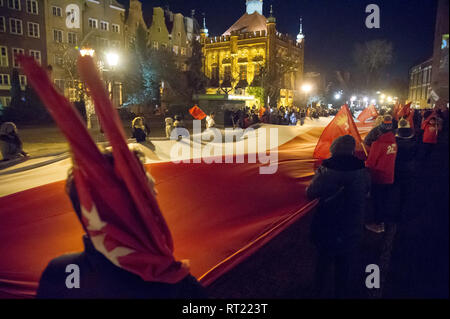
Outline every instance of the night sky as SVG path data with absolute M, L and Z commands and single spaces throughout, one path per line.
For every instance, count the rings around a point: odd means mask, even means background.
M 348 70 L 352 68 L 353 60 L 353 50 L 356 43 L 361 43 L 368 40 L 385 39 L 393 43 L 395 56 L 393 65 L 388 70 L 390 79 L 401 78 L 407 81 L 408 69 L 432 56 L 437 0 L 281 0 L 264 0 L 264 15 L 268 18 L 271 3 L 277 20 L 277 30 L 283 33 L 288 33 L 295 37 L 299 31 L 299 18 L 303 16 L 303 27 L 306 38 L 305 49 L 305 71 L 314 71 L 332 75 L 334 70 Z M 205 12 L 207 19 L 207 26 L 211 35 L 220 35 L 240 17 L 245 13 L 245 0 L 142 0 L 145 15 L 152 15 L 152 7 L 169 5 L 170 10 L 190 16 L 191 9 L 196 9 L 197 17 L 201 21 L 201 14 Z M 367 5 L 373 3 L 379 5 L 381 12 L 381 29 L 366 29 L 365 24 L 366 15 L 365 10 Z M 118 0 L 126 4 L 127 0 Z

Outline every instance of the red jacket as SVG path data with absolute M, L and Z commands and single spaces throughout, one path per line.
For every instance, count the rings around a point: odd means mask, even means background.
M 372 183 L 377 184 L 394 184 L 394 176 L 395 164 L 397 152 L 397 145 L 395 136 L 391 131 L 380 136 L 371 146 L 368 158 L 366 162 L 366 167 L 368 167 L 370 171 L 372 179 Z
M 435 117 L 435 113 L 433 113 L 433 114 L 423 121 L 421 129 L 424 130 L 423 137 L 423 143 L 436 144 L 437 142 L 438 132 L 438 128 L 437 124 L 432 124 L 430 124 L 431 119 L 435 119 L 436 123 L 437 123 L 437 118 Z

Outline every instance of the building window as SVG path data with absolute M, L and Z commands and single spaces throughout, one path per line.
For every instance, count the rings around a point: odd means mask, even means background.
M 8 7 L 11 9 L 17 10 L 21 10 L 20 1 L 21 0 L 8 0 Z
M 65 87 L 65 83 L 64 79 L 56 79 L 54 80 L 55 86 L 61 91 L 59 92 L 64 93 Z
M 13 18 L 10 18 L 10 33 L 13 34 L 17 35 L 21 35 L 23 34 L 22 27 L 22 20 Z
M 107 39 L 103 38 L 97 38 L 97 45 L 102 48 L 107 48 L 109 45 L 109 41 Z
M 37 50 L 29 50 L 29 55 L 33 57 L 40 65 L 41 63 L 41 52 Z
M 179 51 L 178 50 L 178 46 L 174 45 L 176 46 L 173 46 L 173 51 L 177 56 Z
M 40 35 L 39 24 L 31 22 L 28 22 L 28 35 L 29 37 L 40 38 Z
M 152 44 L 153 49 L 158 50 L 158 42 L 157 41 L 153 41 L 153 46 Z
M 0 74 L 0 85 L 1 87 L 5 87 L 10 86 L 10 78 L 9 74 Z
M 22 89 L 26 89 L 25 88 L 27 85 L 27 79 L 25 75 L 19 75 L 19 79 L 20 85 L 22 88 Z
M 112 31 L 116 33 L 120 33 L 120 26 L 116 24 L 112 24 Z
M 73 45 L 77 45 L 77 34 L 72 32 L 68 32 L 68 43 Z
M 3 17 L 0 17 L 0 32 L 6 32 L 6 21 L 5 17 L 1 16 Z
M 88 23 L 90 28 L 94 28 L 97 29 L 98 27 L 98 21 L 97 19 L 89 18 Z
M 62 30 L 58 30 L 54 29 L 53 32 L 53 38 L 54 42 L 61 43 L 63 42 L 63 32 Z
M 54 58 L 54 64 L 57 65 L 61 66 L 63 63 L 63 57 L 62 59 L 61 55 L 55 55 Z
M 108 31 L 109 29 L 109 23 L 104 21 L 100 21 L 100 30 L 104 31 Z
M 17 61 L 15 57 L 18 55 L 23 54 L 21 55 L 25 54 L 25 53 L 24 49 L 18 48 L 12 48 L 13 63 L 13 67 L 19 68 L 20 66 L 20 65 Z
M 0 97 L 0 104 L 4 107 L 5 107 L 9 106 L 11 101 L 11 97 L 7 96 L 3 96 L 5 97 Z
M 7 47 L 5 46 L 0 46 L 0 66 L 3 67 L 8 67 L 9 63 L 8 62 L 8 56 Z
M 112 48 L 120 48 L 120 41 L 116 40 L 112 40 L 110 43 Z
M 53 6 L 52 7 L 52 12 L 53 16 L 60 17 L 62 17 L 62 9 L 61 7 Z
M 187 55 L 186 54 L 186 48 L 181 48 L 180 50 L 180 54 L 183 56 Z
M 31 14 L 38 14 L 38 2 L 35 0 L 27 0 L 26 2 L 27 12 Z

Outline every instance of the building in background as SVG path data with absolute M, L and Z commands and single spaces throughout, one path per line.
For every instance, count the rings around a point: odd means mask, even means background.
M 430 95 L 431 91 L 432 73 L 433 60 L 431 58 L 426 61 L 422 63 L 411 68 L 409 74 L 409 88 L 408 101 L 412 102 L 413 106 L 420 108 L 426 108 L 429 103 L 428 102 Z
M 45 9 L 44 0 L 0 0 L 0 103 L 2 107 L 9 106 L 11 99 L 11 82 L 14 69 L 18 71 L 21 88 L 24 90 L 27 84 L 26 76 L 22 74 L 20 66 L 14 59 L 15 54 L 24 54 L 32 56 L 42 65 L 47 66 L 46 38 L 45 23 Z
M 432 90 L 433 104 L 439 100 L 439 103 L 448 103 L 449 99 L 449 0 L 439 0 L 438 5 L 436 21 L 434 46 L 433 49 L 433 71 L 431 84 Z
M 107 54 L 112 52 L 119 57 L 125 55 L 124 47 L 125 37 L 124 33 L 125 13 L 125 8 L 114 0 L 46 0 L 45 12 L 47 40 L 47 53 L 52 71 L 52 79 L 60 89 L 72 101 L 79 100 L 81 91 L 76 69 L 76 59 L 80 49 L 89 48 L 94 50 L 99 62 L 99 67 L 103 73 L 115 105 L 119 107 L 122 103 L 122 92 L 120 80 L 116 77 L 120 70 L 120 63 L 115 67 L 108 63 Z
M 201 34 L 201 40 L 203 48 L 204 62 L 204 73 L 210 80 L 208 93 L 214 94 L 222 91 L 231 94 L 241 96 L 245 99 L 249 96 L 248 87 L 264 87 L 265 83 L 261 83 L 261 72 L 269 72 L 275 68 L 280 68 L 280 60 L 289 60 L 297 64 L 295 70 L 290 69 L 282 74 L 281 78 L 276 80 L 281 81 L 278 101 L 271 101 L 271 105 L 293 106 L 295 94 L 300 94 L 299 90 L 303 79 L 304 51 L 304 35 L 301 27 L 297 39 L 293 39 L 286 35 L 279 33 L 276 29 L 276 20 L 272 13 L 268 19 L 263 14 L 263 0 L 246 0 L 246 13 L 220 36 L 209 36 L 204 18 Z M 247 101 L 248 105 L 258 104 L 258 100 Z

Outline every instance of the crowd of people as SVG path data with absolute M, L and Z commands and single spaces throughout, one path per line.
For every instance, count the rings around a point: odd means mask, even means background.
M 368 153 L 367 159 L 363 161 L 355 156 L 355 139 L 349 135 L 337 138 L 330 147 L 332 157 L 323 161 L 307 190 L 307 194 L 310 199 L 319 199 L 319 205 L 312 224 L 311 231 L 312 239 L 317 247 L 319 253 L 315 285 L 320 296 L 326 271 L 333 265 L 335 270 L 335 293 L 337 298 L 348 297 L 349 292 L 351 267 L 362 239 L 364 227 L 374 233 L 384 233 L 386 224 L 394 226 L 403 221 L 410 219 L 415 196 L 415 176 L 421 171 L 440 139 L 448 135 L 449 116 L 447 106 L 433 110 L 424 110 L 416 113 L 411 122 L 406 117 L 396 119 L 391 112 L 384 112 L 375 120 L 375 126 L 363 140 Z M 373 217 L 368 213 L 373 211 Z
M 260 109 L 247 107 L 240 109 L 225 110 L 225 125 L 228 126 L 239 127 L 244 129 L 254 124 L 260 123 L 264 123 L 280 125 L 303 125 L 306 118 L 316 119 L 320 117 L 326 117 L 333 114 L 333 112 L 327 109 L 319 107 L 310 108 L 302 107 L 303 108 L 292 106 L 282 106 L 278 108 L 275 107 L 269 108 L 260 107 Z

